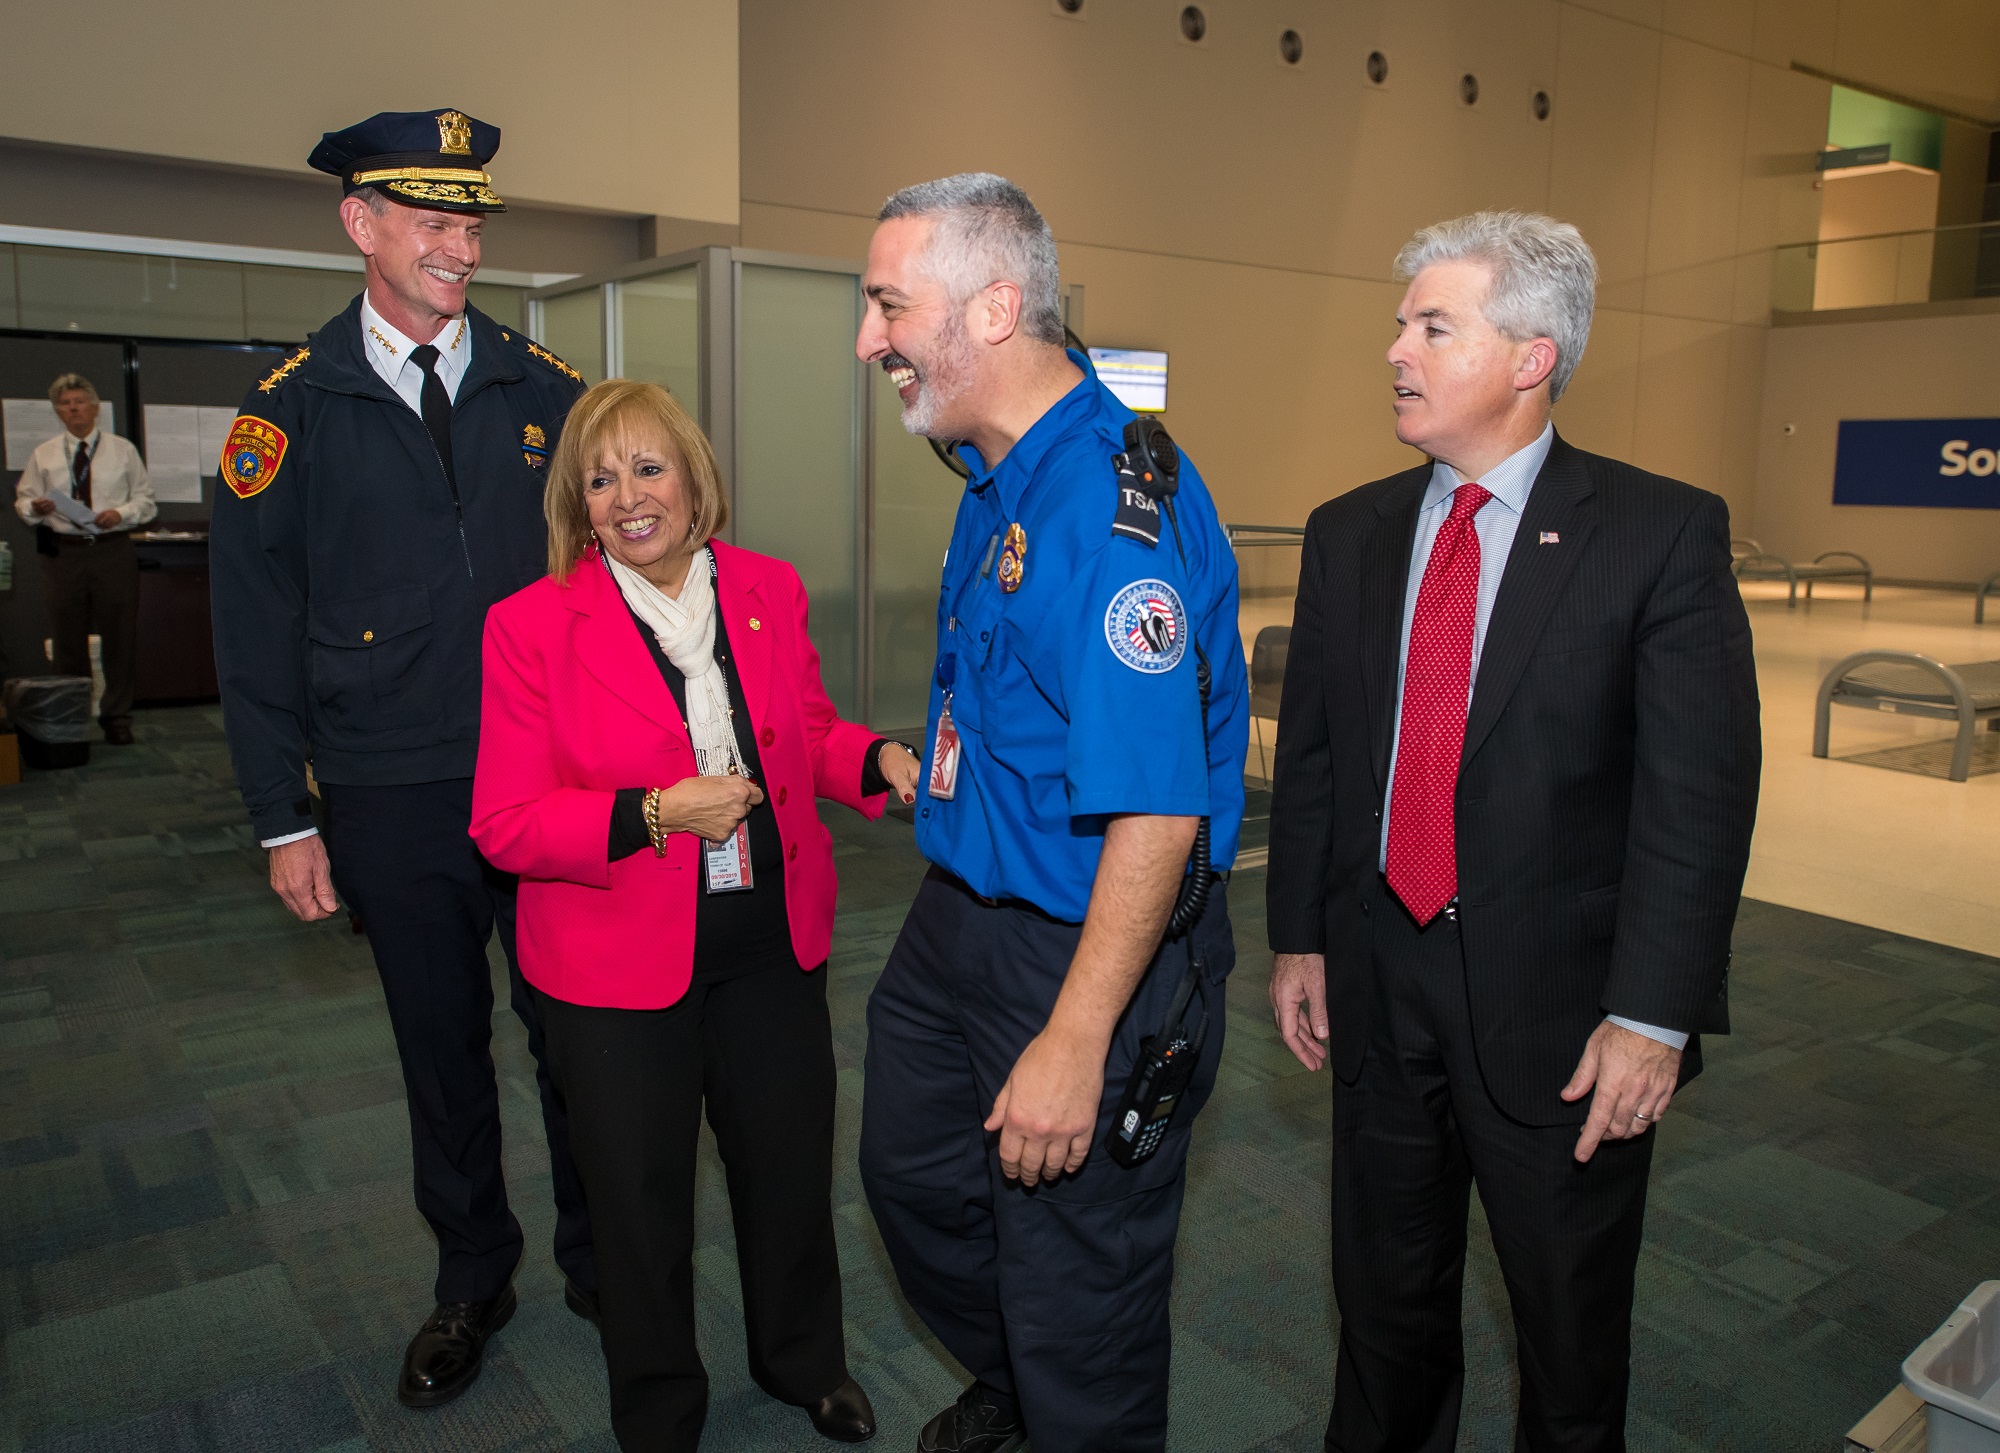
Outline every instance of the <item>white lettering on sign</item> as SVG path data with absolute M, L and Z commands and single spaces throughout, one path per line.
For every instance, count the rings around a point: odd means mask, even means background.
M 1938 471 L 1941 476 L 1953 477 L 1968 474 L 1981 477 L 1992 475 L 2000 464 L 2000 456 L 1995 450 L 1984 448 L 1968 450 L 1969 440 L 1955 439 L 1945 443 L 1941 450 L 1941 457 L 1944 462 Z

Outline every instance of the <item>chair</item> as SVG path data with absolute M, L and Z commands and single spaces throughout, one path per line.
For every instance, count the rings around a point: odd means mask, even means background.
M 1841 551 L 1821 552 L 1811 563 L 1795 564 L 1765 550 L 1753 539 L 1737 538 L 1731 540 L 1732 574 L 1740 580 L 1786 581 L 1788 585 L 1788 609 L 1796 607 L 1801 581 L 1805 586 L 1806 599 L 1811 601 L 1813 582 L 1841 579 L 1860 579 L 1864 585 L 1864 603 L 1872 602 L 1873 568 L 1865 558 L 1853 552 Z M 1848 565 L 1829 563 L 1841 559 L 1854 562 Z
M 1271 784 L 1270 763 L 1262 735 L 1261 722 L 1265 717 L 1276 721 L 1279 714 L 1282 686 L 1289 650 L 1291 626 L 1273 626 L 1262 627 L 1254 639 L 1249 669 L 1250 687 L 1250 713 L 1259 748 L 1259 759 L 1267 789 Z
M 1919 652 L 1871 649 L 1850 655 L 1828 671 L 1818 690 L 1815 712 L 1813 755 L 1821 759 L 1829 756 L 1830 706 L 1838 705 L 1956 722 L 1957 730 L 1949 779 L 1962 782 L 1969 777 L 1974 734 L 1980 722 L 1989 722 L 1989 730 L 2000 730 L 2000 660 L 1948 666 Z

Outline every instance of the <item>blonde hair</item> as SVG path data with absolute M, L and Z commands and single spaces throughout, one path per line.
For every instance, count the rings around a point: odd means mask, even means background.
M 652 428 L 663 434 L 684 461 L 684 481 L 692 496 L 692 538 L 696 549 L 705 544 L 727 521 L 728 509 L 713 451 L 700 426 L 665 388 L 651 382 L 610 378 L 588 389 L 571 407 L 553 456 L 543 503 L 548 530 L 548 572 L 559 583 L 565 583 L 594 538 L 584 497 L 590 471 L 606 443 Z

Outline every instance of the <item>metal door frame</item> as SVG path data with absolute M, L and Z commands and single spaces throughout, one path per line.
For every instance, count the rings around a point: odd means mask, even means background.
M 619 376 L 624 364 L 617 289 L 623 282 L 695 266 L 697 295 L 697 353 L 701 390 L 699 421 L 710 441 L 733 519 L 739 512 L 738 462 L 743 452 L 740 433 L 742 276 L 746 266 L 844 274 L 855 279 L 857 294 L 863 267 L 859 262 L 757 249 L 702 247 L 623 264 L 527 292 L 528 330 L 532 337 L 541 335 L 543 301 L 596 289 L 601 295 L 600 325 L 607 378 Z M 869 722 L 873 714 L 874 546 L 874 430 L 871 379 L 857 358 L 854 364 L 854 406 L 857 414 L 853 559 L 855 586 L 855 706 L 858 719 Z M 734 523 L 719 533 L 733 542 Z

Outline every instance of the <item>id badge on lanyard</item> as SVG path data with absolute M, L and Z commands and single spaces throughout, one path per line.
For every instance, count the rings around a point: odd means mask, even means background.
M 962 755 L 960 738 L 952 718 L 952 682 L 955 676 L 956 656 L 952 655 L 941 658 L 938 664 L 938 674 L 945 690 L 933 744 L 926 795 L 935 800 L 950 801 L 955 797 L 956 782 Z
M 754 886 L 746 820 L 738 823 L 731 836 L 719 842 L 703 841 L 703 859 L 704 891 L 711 894 L 752 890 Z

